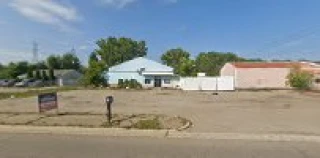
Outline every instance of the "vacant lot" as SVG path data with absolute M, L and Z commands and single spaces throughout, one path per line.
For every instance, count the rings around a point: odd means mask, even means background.
M 307 95 L 291 91 L 237 92 L 225 92 L 215 95 L 205 92 L 189 92 L 165 90 L 147 90 L 141 91 L 127 90 L 77 90 L 75 91 L 63 92 L 59 93 L 59 111 L 64 112 L 80 112 L 99 113 L 103 114 L 106 110 L 104 99 L 106 95 L 112 95 L 116 98 L 113 107 L 114 113 L 123 114 L 164 114 L 172 116 L 181 116 L 189 119 L 194 123 L 194 127 L 188 130 L 191 132 L 236 132 L 259 133 L 277 133 L 300 134 L 312 134 L 320 135 L 320 94 Z M 19 98 L 14 99 L 0 100 L 0 112 L 37 112 L 37 97 L 32 97 L 23 99 Z

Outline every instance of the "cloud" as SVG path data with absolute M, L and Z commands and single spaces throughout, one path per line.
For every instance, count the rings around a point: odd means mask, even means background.
M 139 0 L 100 0 L 101 3 L 105 5 L 114 6 L 118 8 L 123 8 L 130 4 L 131 4 L 138 1 Z
M 80 20 L 81 20 L 81 18 L 78 13 L 76 9 L 72 7 L 63 5 L 53 1 L 54 0 L 14 0 L 8 5 L 11 7 L 22 15 L 29 19 L 42 23 L 55 26 L 59 28 L 60 30 L 65 31 L 70 31 L 71 27 L 67 24 L 70 22 L 74 22 Z

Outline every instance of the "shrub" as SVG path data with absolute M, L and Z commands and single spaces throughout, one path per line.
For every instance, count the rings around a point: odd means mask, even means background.
M 123 80 L 124 79 L 119 79 L 118 82 L 118 87 L 121 88 L 127 88 L 127 87 L 131 89 L 141 89 L 142 87 L 142 86 L 138 81 L 134 79 L 128 80 L 129 79 Z
M 288 84 L 292 87 L 301 90 L 307 90 L 311 88 L 312 86 L 313 79 L 313 75 L 311 73 L 301 70 L 301 68 L 297 67 L 296 67 L 292 69 L 290 73 L 287 77 L 288 81 L 287 84 Z

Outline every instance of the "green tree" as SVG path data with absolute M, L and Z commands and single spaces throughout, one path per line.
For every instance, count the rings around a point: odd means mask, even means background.
M 72 69 L 79 70 L 81 68 L 80 59 L 75 55 L 70 53 L 66 53 L 68 54 L 64 54 L 61 58 L 62 66 L 63 69 Z
M 179 72 L 179 75 L 184 77 L 187 76 L 196 76 L 197 74 L 195 62 L 194 60 L 187 59 L 183 59 L 185 60 L 181 61 L 181 64 L 180 64 L 178 72 Z
M 311 88 L 312 86 L 313 78 L 314 78 L 313 74 L 310 73 L 302 70 L 301 69 L 300 67 L 294 67 L 291 71 L 287 77 L 287 84 L 294 88 L 301 90 L 307 90 Z
M 54 74 L 54 70 L 53 69 L 49 69 L 49 80 L 54 81 L 56 78 Z
M 34 78 L 33 72 L 31 68 L 30 70 L 28 70 L 27 74 L 27 78 L 31 79 Z
M 35 78 L 37 79 L 41 79 L 41 77 L 40 70 L 36 70 L 35 73 Z
M 161 59 L 163 63 L 174 68 L 175 72 L 176 73 L 181 75 L 180 68 L 181 70 L 180 66 L 182 65 L 182 62 L 186 62 L 186 60 L 189 60 L 190 54 L 190 53 L 186 51 L 181 48 L 177 48 L 175 49 L 171 49 L 169 50 L 161 56 Z
M 41 78 L 42 76 L 42 80 L 46 81 L 50 79 L 49 78 L 47 74 L 47 71 L 43 70 L 42 69 L 42 74 Z
M 98 86 L 105 85 L 106 81 L 104 75 L 105 75 L 104 73 L 106 70 L 106 64 L 102 61 L 98 61 L 98 59 L 95 53 L 91 53 L 90 55 L 89 62 L 89 66 L 87 70 L 86 69 L 85 74 L 82 81 L 84 85 L 89 86 L 89 85 Z
M 198 72 L 203 72 L 207 74 L 209 76 L 215 76 L 219 75 L 220 71 L 220 70 L 227 62 L 231 62 L 246 61 L 244 58 L 239 57 L 235 54 L 231 53 L 215 52 L 210 52 L 206 53 L 202 52 L 204 53 L 200 53 L 196 59 L 195 63 Z
M 58 55 L 51 55 L 46 59 L 47 67 L 50 69 L 62 69 L 62 60 L 60 56 Z
M 110 37 L 106 39 L 101 39 L 96 42 L 98 47 L 95 51 L 90 54 L 89 61 L 89 66 L 86 71 L 84 76 L 83 81 L 85 85 L 93 85 L 97 86 L 107 84 L 104 76 L 104 72 L 106 72 L 107 68 L 124 62 L 133 59 L 133 58 L 145 56 L 147 53 L 147 49 L 145 41 L 136 41 L 130 38 L 121 37 L 121 38 Z
M 130 38 L 121 37 L 121 38 L 110 37 L 107 39 L 101 39 L 96 42 L 98 49 L 96 49 L 93 53 L 100 56 L 102 61 L 109 67 L 119 64 L 137 57 L 141 57 L 146 55 L 147 53 L 147 49 L 145 41 L 136 41 Z

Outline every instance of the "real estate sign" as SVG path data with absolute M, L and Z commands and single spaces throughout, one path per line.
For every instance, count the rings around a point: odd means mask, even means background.
M 42 94 L 38 95 L 38 103 L 39 111 L 40 113 L 52 110 L 53 109 L 58 109 L 58 100 L 57 93 L 45 93 L 47 94 Z

